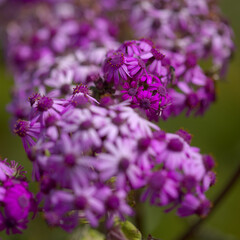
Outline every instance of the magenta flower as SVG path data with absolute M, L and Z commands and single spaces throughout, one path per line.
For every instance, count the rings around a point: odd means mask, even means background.
M 127 68 L 126 64 L 126 60 L 123 52 L 117 51 L 113 51 L 108 53 L 107 58 L 104 63 L 103 69 L 105 76 L 107 82 L 114 82 L 114 84 L 119 85 L 122 81 L 122 80 L 126 81 L 130 75 Z

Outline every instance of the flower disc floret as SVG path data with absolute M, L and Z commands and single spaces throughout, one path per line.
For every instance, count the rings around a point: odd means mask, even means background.
M 29 122 L 27 121 L 22 120 L 18 120 L 16 124 L 14 129 L 14 133 L 21 137 L 25 137 L 26 136 L 30 126 L 29 127 Z
M 112 68 L 117 69 L 121 67 L 124 63 L 125 58 L 124 57 L 124 53 L 120 52 L 114 52 L 111 56 L 111 57 L 107 59 L 107 64 L 109 64 Z
M 37 106 L 38 111 L 43 112 L 48 110 L 52 107 L 54 102 L 53 101 L 51 98 L 45 96 L 41 97 L 38 101 Z

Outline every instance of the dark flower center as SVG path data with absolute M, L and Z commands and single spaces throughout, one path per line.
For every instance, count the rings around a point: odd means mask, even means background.
M 28 200 L 27 196 L 23 195 L 19 197 L 18 200 L 19 206 L 22 208 L 26 208 L 29 204 L 29 198 Z
M 78 196 L 75 200 L 75 205 L 78 210 L 84 210 L 86 208 L 87 204 L 87 199 L 83 196 Z
M 20 136 L 21 137 L 25 137 L 27 134 L 27 132 L 29 128 L 29 122 L 21 120 L 18 120 L 16 124 L 14 129 L 14 133 Z
M 189 68 L 191 68 L 197 65 L 197 57 L 193 54 L 189 54 L 189 55 L 186 60 L 186 66 Z
M 131 96 L 135 96 L 137 92 L 137 89 L 135 88 L 131 88 L 128 90 L 128 94 Z
M 50 115 L 46 118 L 45 123 L 47 127 L 52 126 L 56 123 L 57 120 L 55 116 L 54 115 Z
M 124 63 L 124 54 L 121 52 L 115 52 L 107 61 L 110 66 L 116 69 L 120 68 Z
M 183 149 L 183 144 L 178 138 L 174 138 L 170 140 L 167 147 L 169 150 L 176 152 L 181 152 Z
M 65 164 L 70 167 L 73 167 L 75 165 L 76 161 L 76 157 L 72 154 L 67 154 L 64 159 Z
M 9 218 L 8 217 L 5 221 L 5 223 L 6 227 L 11 229 L 12 228 L 16 227 L 16 220 Z
M 119 170 L 124 171 L 126 171 L 128 168 L 130 164 L 129 160 L 126 158 L 122 158 L 119 163 Z
M 53 104 L 53 100 L 51 98 L 44 96 L 42 97 L 38 100 L 38 103 L 37 107 L 40 112 L 42 112 L 46 111 L 51 108 Z
M 140 107 L 144 109 L 149 109 L 151 105 L 151 103 L 149 99 L 147 98 L 145 98 L 141 100 L 140 103 Z
M 163 96 L 167 96 L 166 95 L 167 92 L 165 87 L 164 86 L 160 86 L 159 85 L 158 90 L 159 95 Z
M 147 150 L 147 149 L 149 146 L 151 142 L 151 139 L 149 138 L 142 138 L 138 140 L 138 148 L 143 151 Z
M 74 107 L 82 109 L 87 107 L 89 106 L 89 102 L 87 98 L 83 96 L 79 95 L 75 97 L 72 99 L 72 104 Z
M 66 94 L 70 93 L 70 85 L 68 84 L 63 84 L 60 89 L 62 95 L 66 95 Z
M 40 94 L 38 93 L 33 94 L 31 97 L 28 98 L 28 99 L 31 105 L 32 107 L 34 103 L 41 98 Z
M 89 90 L 87 86 L 83 84 L 80 84 L 76 86 L 73 91 L 73 95 L 80 93 L 82 93 L 86 95 L 87 94 L 89 94 Z
M 124 120 L 121 118 L 119 117 L 121 116 L 117 116 L 113 118 L 112 121 L 116 126 L 119 126 L 123 124 Z
M 90 120 L 87 120 L 83 121 L 80 125 L 80 129 L 83 130 L 87 130 L 91 128 L 92 128 L 93 125 L 91 121 Z
M 166 56 L 161 53 L 160 52 L 158 49 L 154 48 L 153 49 L 152 47 L 151 52 L 153 55 L 155 59 L 160 60 L 164 60 L 162 59 Z
M 159 29 L 161 27 L 161 23 L 159 19 L 154 19 L 154 21 L 152 23 L 152 29 Z
M 149 183 L 149 186 L 153 189 L 157 191 L 161 190 L 165 183 L 166 179 L 166 177 L 160 172 L 155 172 L 151 177 L 148 183 Z
M 117 210 L 119 208 L 120 204 L 120 202 L 117 196 L 113 195 L 112 195 L 109 197 L 108 198 L 106 202 L 106 205 L 109 210 Z

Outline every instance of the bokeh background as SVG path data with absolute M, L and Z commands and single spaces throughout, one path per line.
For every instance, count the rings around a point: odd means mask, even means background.
M 240 163 L 240 43 L 240 0 L 221 0 L 220 2 L 223 14 L 229 19 L 235 33 L 236 52 L 234 58 L 231 63 L 228 74 L 225 80 L 218 83 L 217 89 L 218 97 L 216 103 L 212 105 L 207 113 L 202 117 L 189 117 L 181 116 L 164 122 L 160 122 L 160 127 L 165 130 L 170 132 L 174 132 L 180 128 L 184 128 L 193 134 L 193 145 L 200 147 L 203 153 L 210 153 L 215 157 L 217 164 L 216 170 L 217 174 L 217 183 L 207 194 L 212 201 L 219 193 Z M 205 219 L 204 223 L 196 234 L 190 239 L 195 240 L 240 240 L 240 178 L 228 194 L 210 217 Z M 21 163 L 28 171 L 28 177 L 31 178 L 31 164 L 27 159 L 22 146 L 21 140 L 11 133 L 9 125 L 9 115 L 6 111 L 6 105 L 10 100 L 10 89 L 13 84 L 11 73 L 7 72 L 6 66 L 4 64 L 4 54 L 0 54 L 0 154 L 2 158 L 6 157 L 10 160 L 15 160 Z M 143 234 L 145 237 L 150 233 L 156 238 L 163 240 L 173 240 L 178 238 L 197 218 L 193 217 L 181 219 L 176 216 L 174 212 L 167 214 L 163 213 L 162 209 L 143 205 L 144 216 L 144 230 Z M 23 235 L 7 236 L 0 232 L 1 240 L 66 240 L 70 239 L 69 235 L 60 229 L 52 229 L 47 226 L 41 216 L 39 216 L 30 223 L 28 228 Z M 36 188 L 32 182 L 30 186 L 32 190 Z

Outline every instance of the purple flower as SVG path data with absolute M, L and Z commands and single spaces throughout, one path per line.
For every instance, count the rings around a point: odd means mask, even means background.
M 17 221 L 27 218 L 28 215 L 32 208 L 32 196 L 30 192 L 26 189 L 27 187 L 26 183 L 18 183 L 16 184 L 12 184 L 12 186 L 8 187 L 5 196 L 4 200 L 5 206 L 4 210 L 7 217 L 13 219 Z
M 107 58 L 104 63 L 103 69 L 105 76 L 107 82 L 111 82 L 113 81 L 115 85 L 119 85 L 122 81 L 123 80 L 126 81 L 130 75 L 127 68 L 126 64 L 126 60 L 123 52 L 117 51 L 113 51 L 108 53 Z M 121 76 L 122 80 L 120 79 Z
M 129 140 L 123 140 L 119 138 L 115 140 L 115 144 L 106 142 L 105 146 L 107 153 L 102 153 L 98 155 L 98 168 L 100 172 L 100 177 L 104 182 L 112 177 L 116 177 L 116 184 L 117 188 L 123 188 L 127 186 L 128 182 L 132 188 L 138 188 L 143 185 L 142 172 L 137 164 L 137 158 L 136 154 L 134 150 L 134 142 Z
M 209 200 L 205 199 L 205 198 L 203 195 L 200 199 L 191 194 L 187 194 L 184 199 L 181 206 L 178 210 L 178 215 L 182 217 L 185 217 L 193 214 L 197 214 L 203 217 L 207 215 L 211 207 L 211 204 Z
M 34 122 L 36 123 L 22 120 L 18 120 L 16 124 L 14 129 L 14 133 L 21 137 L 25 151 L 27 152 L 29 148 L 30 147 L 34 146 L 36 144 L 34 139 L 38 139 L 41 130 L 40 123 Z

